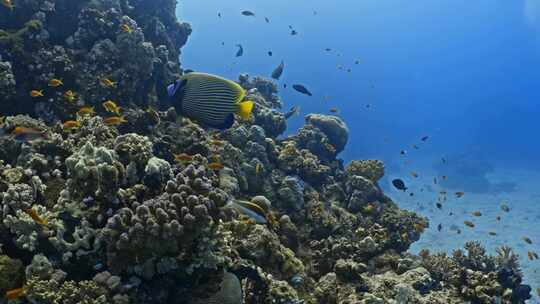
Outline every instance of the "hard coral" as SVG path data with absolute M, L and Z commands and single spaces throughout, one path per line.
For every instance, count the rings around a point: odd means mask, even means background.
M 206 170 L 188 166 L 185 170 L 167 183 L 166 192 L 160 196 L 142 203 L 133 203 L 131 208 L 120 209 L 114 216 L 109 219 L 103 232 L 107 246 L 108 264 L 118 271 L 127 271 L 139 273 L 148 278 L 152 277 L 157 270 L 155 265 L 170 257 L 178 257 L 173 263 L 184 264 L 184 268 L 195 262 L 186 258 L 208 253 L 197 250 L 209 250 L 208 254 L 214 254 L 219 255 L 219 241 L 208 248 L 202 246 L 204 242 L 210 242 L 216 238 L 217 225 L 216 221 L 217 207 L 224 205 L 228 197 L 220 190 L 214 188 Z M 217 258 L 216 263 L 224 262 Z

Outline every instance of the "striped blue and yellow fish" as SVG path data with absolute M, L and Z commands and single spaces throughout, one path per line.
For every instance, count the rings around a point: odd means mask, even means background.
M 174 83 L 168 86 L 167 90 L 173 104 L 178 111 L 184 115 L 210 127 L 221 129 L 229 129 L 233 124 L 235 119 L 234 114 L 238 114 L 243 119 L 249 119 L 253 108 L 253 101 L 244 101 L 246 92 L 239 84 L 219 76 L 203 73 L 192 72 L 184 75 Z

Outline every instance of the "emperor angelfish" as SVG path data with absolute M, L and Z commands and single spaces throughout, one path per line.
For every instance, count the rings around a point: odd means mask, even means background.
M 219 129 L 228 129 L 234 124 L 234 114 L 238 114 L 243 119 L 249 119 L 253 108 L 253 101 L 243 101 L 246 93 L 244 89 L 238 84 L 234 82 L 218 76 L 204 73 L 193 72 L 183 76 L 174 83 L 168 86 L 168 94 L 171 98 L 174 106 L 179 112 L 188 117 L 196 120 L 207 126 Z

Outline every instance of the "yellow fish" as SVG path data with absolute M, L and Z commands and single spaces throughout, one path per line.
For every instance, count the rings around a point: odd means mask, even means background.
M 133 29 L 127 24 L 123 24 L 119 26 L 122 31 L 123 32 L 131 34 L 133 31 Z
M 49 80 L 48 85 L 51 87 L 58 87 L 64 84 L 63 83 L 60 79 L 58 79 L 54 78 Z
M 101 80 L 100 78 L 100 83 L 105 87 L 112 87 L 116 86 L 116 82 L 114 82 L 111 80 L 107 78 L 102 78 Z
M 69 120 L 69 121 L 64 122 L 62 126 L 64 130 L 68 131 L 79 128 L 81 125 L 82 124 L 78 121 L 73 120 Z
M 111 100 L 108 100 L 102 103 L 102 104 L 106 111 L 109 112 L 114 113 L 119 115 L 120 113 L 120 109 L 121 109 L 115 102 Z
M 31 90 L 30 92 L 30 96 L 35 98 L 36 97 L 41 97 L 45 96 L 43 94 L 43 90 Z
M 469 227 L 474 228 L 475 226 L 476 225 L 472 222 L 467 220 L 463 222 L 465 223 L 464 224 Z
M 38 224 L 43 226 L 47 226 L 48 224 L 47 220 L 44 219 L 40 216 L 39 215 L 35 209 L 31 208 L 23 211 L 26 213 Z
M 220 140 L 214 139 L 212 139 L 208 141 L 210 145 L 216 146 L 220 147 L 218 146 L 223 146 L 224 144 L 224 142 Z
M 63 97 L 64 95 L 64 98 L 70 102 L 71 102 L 75 101 L 76 97 L 76 95 L 73 91 L 69 90 L 65 92 L 64 91 Z
M 262 164 L 261 163 L 257 163 L 255 169 L 256 174 L 259 175 L 262 171 L 264 169 Z
M 77 113 L 78 114 L 82 116 L 83 115 L 91 115 L 95 113 L 94 108 L 95 107 L 83 107 L 79 109 Z
M 209 159 L 213 162 L 220 162 L 221 160 L 221 156 L 217 154 L 214 154 L 210 156 Z
M 111 116 L 113 117 L 108 117 L 104 119 L 104 123 L 107 125 L 112 126 L 116 126 L 127 122 L 127 121 L 124 116 Z
M 419 175 L 415 172 L 413 171 L 410 173 L 412 177 L 417 178 L 418 178 Z
M 471 214 L 474 216 L 478 217 L 482 216 L 482 213 L 479 211 L 475 211 Z

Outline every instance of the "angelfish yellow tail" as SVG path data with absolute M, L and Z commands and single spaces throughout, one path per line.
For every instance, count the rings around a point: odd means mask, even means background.
M 250 118 L 253 107 L 254 106 L 252 101 L 244 101 L 239 104 L 239 108 L 240 108 L 238 113 L 242 119 L 247 120 Z

